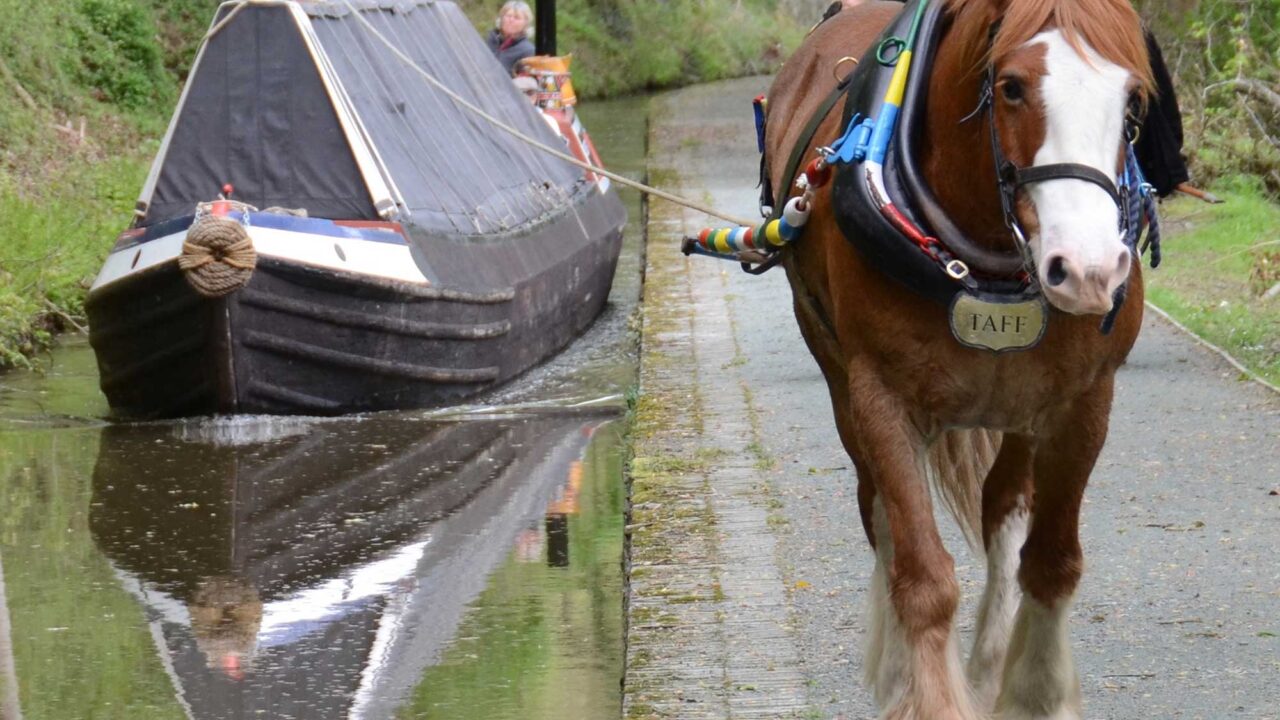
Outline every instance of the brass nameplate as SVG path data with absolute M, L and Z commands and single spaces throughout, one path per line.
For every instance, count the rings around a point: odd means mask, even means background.
M 995 296 L 980 296 L 961 291 L 952 302 L 950 314 L 950 323 L 953 336 L 962 344 L 969 347 L 1000 352 L 1025 350 L 1033 347 L 1039 343 L 1047 327 L 1048 313 L 1046 304 L 1041 296 L 1014 300 L 1009 300 Z

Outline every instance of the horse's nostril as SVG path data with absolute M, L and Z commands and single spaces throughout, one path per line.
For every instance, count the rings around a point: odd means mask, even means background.
M 1050 286 L 1057 287 L 1066 281 L 1068 276 L 1063 257 L 1058 256 L 1051 259 L 1047 272 L 1047 279 Z

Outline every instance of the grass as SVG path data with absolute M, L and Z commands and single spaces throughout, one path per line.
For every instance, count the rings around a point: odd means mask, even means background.
M 29 365 L 29 357 L 48 345 L 54 332 L 84 325 L 83 298 L 115 236 L 126 227 L 134 197 L 147 171 L 146 161 L 137 155 L 99 160 L 70 163 L 37 192 L 21 191 L 12 179 L 0 174 L 0 368 Z
M 1256 181 L 1248 178 L 1233 178 L 1214 189 L 1227 203 L 1210 206 L 1186 197 L 1165 203 L 1162 215 L 1165 229 L 1164 262 L 1158 270 L 1147 273 L 1147 299 L 1206 340 L 1218 345 L 1269 382 L 1280 385 L 1280 296 L 1265 300 L 1260 294 L 1280 280 L 1276 276 L 1280 250 L 1280 206 L 1266 197 Z
M 116 234 L 124 228 L 155 144 L 146 141 L 161 134 L 177 91 L 177 80 L 189 59 L 191 28 L 184 31 L 177 21 L 185 11 L 207 15 L 214 6 L 201 0 L 50 0 L 34 3 L 0 0 L 0 12 L 21 20 L 0 25 L 0 147 L 0 368 L 30 365 L 29 357 L 47 347 L 54 333 L 83 324 L 82 308 L 85 291 Z

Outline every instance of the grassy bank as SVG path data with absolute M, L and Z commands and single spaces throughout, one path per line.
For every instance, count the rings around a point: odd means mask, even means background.
M 1158 271 L 1148 272 L 1148 299 L 1199 335 L 1219 346 L 1273 384 L 1280 384 L 1280 296 L 1262 297 L 1280 281 L 1280 207 L 1264 196 L 1256 178 L 1225 180 L 1216 190 L 1227 202 L 1221 205 L 1208 205 L 1185 197 L 1165 203 L 1162 216 L 1165 224 L 1164 263 Z
M 187 0 L 47 0 L 37 3 L 0 0 L 0 14 L 15 21 L 0 24 L 0 368 L 29 363 L 28 357 L 48 345 L 54 333 L 84 324 L 82 310 L 84 293 L 113 238 L 125 226 L 156 139 L 162 132 L 183 71 L 184 37 L 190 33 L 182 12 L 206 4 Z
M 137 155 L 74 165 L 36 192 L 23 192 L 11 182 L 0 184 L 0 273 L 4 281 L 0 294 L 0 366 L 26 364 L 30 355 L 49 344 L 53 334 L 85 325 L 82 309 L 84 295 L 113 239 L 124 227 L 146 171 L 146 161 Z

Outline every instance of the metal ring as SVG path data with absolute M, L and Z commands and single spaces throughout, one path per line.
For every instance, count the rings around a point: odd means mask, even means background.
M 957 259 L 947 263 L 945 268 L 948 275 L 956 280 L 962 280 L 968 277 L 970 273 L 968 266 L 963 262 Z
M 840 69 L 845 63 L 850 62 L 856 67 L 859 62 L 858 58 L 848 56 L 844 56 L 838 60 L 833 69 L 833 75 L 836 81 L 840 82 L 844 80 L 844 76 L 841 76 Z
M 887 66 L 891 66 L 895 65 L 902 54 L 906 49 L 906 40 L 897 36 L 892 36 L 883 40 L 877 49 L 876 57 L 878 62 L 882 65 Z M 893 53 L 891 57 L 887 54 L 891 49 Z

